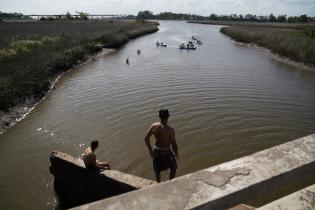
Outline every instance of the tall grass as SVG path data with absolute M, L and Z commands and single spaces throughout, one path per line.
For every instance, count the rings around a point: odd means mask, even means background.
M 32 49 L 43 47 L 41 48 L 46 47 L 50 45 L 54 45 L 59 42 L 61 41 L 62 37 L 53 37 L 55 38 L 49 37 L 44 37 L 38 40 L 18 40 L 9 44 L 6 48 L 4 48 L 0 49 L 0 61 L 10 60 L 20 56 L 23 54 L 27 53 L 31 53 Z
M 147 23 L 142 23 L 127 21 L 117 21 L 113 22 L 97 21 L 99 22 L 92 21 L 88 22 L 48 22 L 0 23 L 0 110 L 7 110 L 18 103 L 23 103 L 27 98 L 32 97 L 39 99 L 44 96 L 50 85 L 50 79 L 61 72 L 69 69 L 75 65 L 80 61 L 84 60 L 90 55 L 99 51 L 104 47 L 118 48 L 127 42 L 131 39 L 144 34 L 153 32 L 158 30 L 155 24 Z
M 299 30 L 287 29 L 275 28 L 255 27 L 233 26 L 231 27 L 227 27 L 221 28 L 221 32 L 225 34 L 238 42 L 251 43 L 270 49 L 273 53 L 281 55 L 286 57 L 292 60 L 311 66 L 315 66 L 315 39 L 313 35 L 313 28 L 304 28 Z

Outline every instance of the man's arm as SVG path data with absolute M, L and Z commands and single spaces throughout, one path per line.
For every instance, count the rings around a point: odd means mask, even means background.
M 152 147 L 150 143 L 150 138 L 154 133 L 153 131 L 154 127 L 155 126 L 151 125 L 145 137 L 145 142 L 151 156 L 153 159 L 153 151 Z
M 179 158 L 178 152 L 178 148 L 175 137 L 175 131 L 172 127 L 171 142 L 172 149 L 175 154 L 176 158 Z

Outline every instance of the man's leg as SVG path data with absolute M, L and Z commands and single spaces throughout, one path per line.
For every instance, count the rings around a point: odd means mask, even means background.
M 170 175 L 170 179 L 171 181 L 174 177 L 175 179 L 176 173 L 176 168 L 172 169 L 171 168 Z
M 174 155 L 172 154 L 170 157 L 169 163 L 170 173 L 170 180 L 174 179 L 176 175 L 177 163 Z
M 155 172 L 156 179 L 159 184 L 160 182 L 161 176 L 160 172 Z

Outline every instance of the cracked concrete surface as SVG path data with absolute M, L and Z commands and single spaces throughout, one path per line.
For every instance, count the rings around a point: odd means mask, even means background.
M 77 210 L 86 209 L 180 209 L 225 209 L 247 201 L 248 200 L 262 195 L 296 180 L 301 179 L 305 176 L 315 175 L 315 135 L 313 134 L 281 145 L 264 150 L 254 154 L 215 166 L 180 177 L 173 180 L 152 186 L 136 191 L 85 205 L 76 208 Z
M 205 171 L 199 171 L 195 173 L 193 173 L 190 177 L 195 180 L 198 181 L 202 181 L 210 185 L 216 186 L 217 187 L 221 187 L 229 182 L 234 176 L 244 175 L 249 175 L 251 170 L 248 168 L 244 168 L 241 167 L 230 170 L 217 170 L 213 172 Z

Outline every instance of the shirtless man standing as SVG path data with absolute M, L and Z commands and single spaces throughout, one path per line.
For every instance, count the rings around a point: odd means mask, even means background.
M 85 151 L 82 158 L 87 169 L 91 170 L 106 169 L 110 170 L 110 166 L 108 163 L 104 162 L 100 162 L 100 161 L 96 159 L 96 155 L 94 153 L 97 148 L 98 148 L 98 144 L 99 144 L 97 140 L 93 140 L 91 143 L 91 147 L 88 147 Z
M 150 155 L 153 160 L 153 165 L 157 182 L 160 182 L 161 177 L 160 173 L 164 170 L 170 169 L 170 180 L 176 177 L 176 173 L 177 165 L 176 161 L 179 157 L 177 144 L 175 138 L 175 132 L 173 128 L 168 125 L 169 111 L 163 108 L 159 110 L 159 116 L 161 120 L 160 122 L 154 123 L 151 125 L 145 137 L 145 141 L 149 151 Z M 153 134 L 156 140 L 155 143 L 153 150 L 150 142 L 150 138 Z M 171 150 L 172 147 L 172 152 Z

